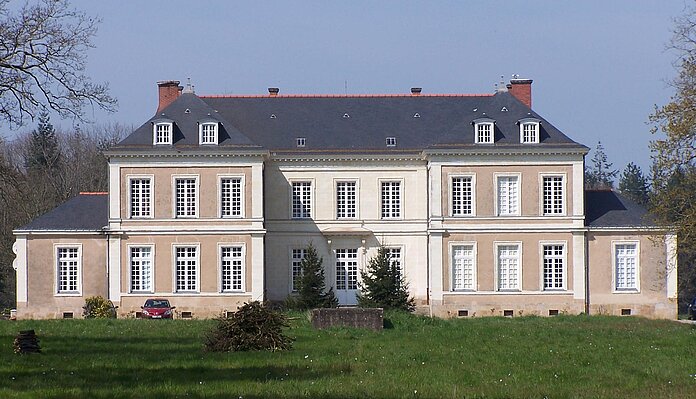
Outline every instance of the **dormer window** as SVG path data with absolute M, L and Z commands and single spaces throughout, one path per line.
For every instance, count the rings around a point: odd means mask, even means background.
M 533 143 L 539 143 L 539 131 L 540 121 L 535 118 L 526 118 L 518 121 L 520 128 L 520 143 L 526 144 Z
M 480 144 L 490 144 L 494 143 L 495 121 L 491 119 L 487 118 L 480 118 L 473 121 L 474 129 L 474 135 L 475 143 Z
M 206 122 L 199 124 L 199 143 L 202 145 L 208 144 L 208 145 L 212 144 L 214 145 L 218 144 L 218 122 Z
M 397 143 L 396 137 L 387 137 L 386 140 L 386 146 L 389 147 L 396 147 L 396 143 Z
M 306 138 L 304 137 L 297 137 L 296 140 L 296 146 L 299 148 L 304 148 L 306 145 Z
M 154 139 L 153 141 L 155 145 L 171 145 L 173 140 L 172 138 L 173 134 L 173 123 L 169 122 L 161 122 L 153 124 L 153 133 Z

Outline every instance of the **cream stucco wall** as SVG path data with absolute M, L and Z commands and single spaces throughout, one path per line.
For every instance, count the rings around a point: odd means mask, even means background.
M 605 314 L 620 315 L 623 309 L 629 309 L 632 315 L 660 318 L 677 318 L 677 307 L 676 298 L 669 298 L 668 291 L 669 280 L 668 257 L 664 243 L 664 235 L 658 232 L 618 231 L 592 231 L 588 234 L 590 306 L 590 313 L 595 314 Z M 625 242 L 639 244 L 639 290 L 622 292 L 614 289 L 615 276 L 614 271 L 614 244 Z
M 98 234 L 84 235 L 73 235 L 67 233 L 52 235 L 40 235 L 28 236 L 26 242 L 27 248 L 26 278 L 27 302 L 17 302 L 17 315 L 18 319 L 62 318 L 64 313 L 73 313 L 74 317 L 81 317 L 86 297 L 95 296 L 107 296 L 107 280 L 106 261 L 107 245 L 106 236 Z M 79 268 L 80 281 L 79 294 L 61 294 L 57 292 L 57 250 L 58 246 L 76 246 L 80 247 L 81 264 Z

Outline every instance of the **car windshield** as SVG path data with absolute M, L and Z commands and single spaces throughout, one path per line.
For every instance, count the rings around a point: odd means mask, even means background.
M 161 308 L 170 307 L 169 301 L 167 300 L 148 299 L 145 304 L 144 307 L 157 308 Z

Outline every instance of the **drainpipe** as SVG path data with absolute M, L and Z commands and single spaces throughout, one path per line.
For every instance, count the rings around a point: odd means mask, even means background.
M 590 285 L 589 287 L 590 282 L 589 271 L 589 231 L 587 228 L 585 231 L 585 238 L 584 242 L 585 250 L 584 262 L 585 276 L 585 314 L 588 315 L 590 314 Z
M 426 303 L 429 309 L 429 317 L 432 318 L 433 314 L 431 295 L 431 276 L 430 253 L 431 249 L 430 244 L 431 235 L 429 230 L 430 224 L 431 210 L 430 206 L 431 198 L 431 182 L 430 165 L 426 160 L 426 179 L 428 187 L 426 198 L 426 278 Z

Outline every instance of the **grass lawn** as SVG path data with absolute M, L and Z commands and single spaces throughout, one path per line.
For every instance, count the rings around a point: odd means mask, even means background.
M 0 398 L 46 398 L 69 397 L 102 398 L 145 398 L 168 397 L 195 398 L 296 398 L 300 397 L 361 398 L 696 398 L 696 327 L 669 321 L 654 321 L 633 317 L 595 317 L 573 316 L 440 320 L 400 314 L 387 314 L 390 328 L 377 332 L 350 329 L 312 330 L 304 314 L 293 321 L 288 333 L 296 339 L 293 350 L 280 353 L 203 353 L 202 337 L 215 321 L 83 320 L 20 321 L 0 321 Z M 18 356 L 12 352 L 12 342 L 18 330 L 35 329 L 44 353 Z

